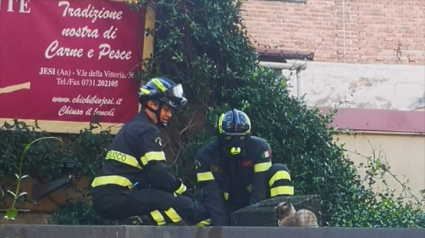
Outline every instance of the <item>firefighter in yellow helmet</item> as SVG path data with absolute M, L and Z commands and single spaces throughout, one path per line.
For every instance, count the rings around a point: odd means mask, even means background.
M 202 192 L 202 202 L 206 207 L 210 216 L 211 225 L 216 226 L 224 226 L 229 225 L 229 215 L 234 211 L 269 198 L 284 195 L 294 195 L 294 189 L 291 183 L 291 178 L 287 167 L 279 163 L 272 164 L 272 154 L 271 149 L 267 141 L 261 138 L 251 135 L 251 123 L 247 114 L 239 110 L 234 109 L 222 114 L 217 123 L 217 139 L 201 148 L 196 154 L 195 159 L 197 177 L 197 181 Z

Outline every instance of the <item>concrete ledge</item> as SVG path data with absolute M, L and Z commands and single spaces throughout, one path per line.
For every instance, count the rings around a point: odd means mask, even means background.
M 82 238 L 134 238 L 139 237 L 160 238 L 232 238 L 263 237 L 261 238 L 271 237 L 275 238 L 280 237 L 324 238 L 398 238 L 402 237 L 415 238 L 425 238 L 425 229 L 385 228 L 291 228 L 269 227 L 208 227 L 204 228 L 177 226 L 156 227 L 142 226 L 70 226 L 48 225 L 7 225 L 1 237 L 38 238 L 73 238 L 77 237 Z
M 125 226 L 87 226 L 45 225 L 7 225 L 4 230 L 0 237 L 18 238 L 87 238 L 125 238 Z

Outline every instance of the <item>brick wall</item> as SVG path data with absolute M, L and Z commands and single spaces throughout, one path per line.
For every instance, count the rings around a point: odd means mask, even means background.
M 343 4 L 344 0 L 307 0 L 307 3 L 291 3 L 284 0 L 248 0 L 243 6 L 244 23 L 256 48 L 265 48 L 269 47 L 287 50 L 305 51 L 310 52 L 315 51 L 315 61 L 358 63 L 425 64 L 425 0 L 345 0 L 345 5 Z

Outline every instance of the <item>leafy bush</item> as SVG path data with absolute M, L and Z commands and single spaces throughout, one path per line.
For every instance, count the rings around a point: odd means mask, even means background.
M 179 148 L 177 153 L 172 153 L 176 171 L 192 183 L 194 179 L 192 165 L 194 152 L 206 143 L 213 134 L 213 124 L 218 115 L 224 111 L 234 107 L 245 110 L 253 123 L 253 133 L 268 140 L 273 150 L 274 162 L 286 163 L 290 167 L 297 194 L 320 194 L 322 198 L 323 219 L 329 226 L 382 227 L 423 227 L 424 212 L 420 208 L 420 201 L 406 202 L 402 199 L 393 199 L 394 193 L 383 193 L 379 196 L 370 188 L 365 186 L 352 161 L 345 156 L 343 146 L 337 145 L 333 138 L 339 131 L 328 126 L 337 111 L 331 111 L 327 116 L 323 116 L 318 109 L 310 108 L 301 100 L 291 97 L 286 87 L 286 79 L 274 75 L 272 71 L 259 67 L 256 53 L 247 36 L 247 32 L 242 23 L 241 8 L 242 1 L 212 1 L 204 0 L 186 1 L 156 0 L 157 12 L 156 29 L 147 32 L 155 37 L 155 53 L 147 63 L 148 69 L 143 79 L 158 75 L 165 75 L 183 84 L 190 103 L 189 107 L 178 116 L 188 119 L 173 125 L 174 131 L 166 134 L 170 147 Z M 193 122 L 196 113 L 204 115 Z M 199 122 L 204 122 L 203 128 L 199 129 Z M 189 130 L 195 126 L 199 130 Z M 368 171 L 375 173 L 371 167 Z
M 58 143 L 58 140 L 42 140 L 46 138 L 52 138 L 52 135 L 38 127 L 37 123 L 30 125 L 16 119 L 11 123 L 6 122 L 0 128 L 0 187 L 3 194 L 2 199 L 3 205 L 9 200 L 14 201 L 13 205 L 25 202 L 31 202 L 26 199 L 18 199 L 5 191 L 10 190 L 14 192 L 14 187 L 19 186 L 11 183 L 11 179 L 15 179 L 15 174 L 19 173 L 18 178 L 21 174 L 28 175 L 33 179 L 38 180 L 46 179 L 51 181 L 57 179 L 62 176 L 61 171 L 62 164 L 66 161 L 77 162 L 78 166 L 77 180 L 83 177 L 87 177 L 91 179 L 97 174 L 98 170 L 102 163 L 108 147 L 112 139 L 109 129 L 104 130 L 98 133 L 93 133 L 94 124 L 90 124 L 88 128 L 81 130 L 79 134 L 67 134 L 55 135 L 54 138 L 59 138 L 64 142 Z M 74 204 L 70 201 L 65 204 L 61 204 L 61 209 L 71 209 L 76 206 L 83 207 L 82 203 Z M 58 218 L 62 217 L 59 222 L 69 221 L 73 216 L 61 216 L 65 211 L 61 211 L 54 217 Z M 74 212 L 81 213 L 88 212 L 91 208 L 87 207 L 79 211 Z M 75 191 L 84 197 L 87 191 Z M 31 145 L 31 149 L 27 149 L 27 145 L 34 141 L 38 142 Z M 82 224 L 81 218 L 70 223 L 78 223 Z M 19 195 L 15 191 L 13 195 Z
M 107 148 L 113 139 L 109 129 L 103 130 L 98 133 L 93 133 L 94 126 L 90 124 L 89 128 L 82 129 L 79 134 L 62 134 L 56 136 L 63 140 L 63 143 L 53 140 L 42 140 L 35 144 L 25 155 L 22 166 L 23 173 L 27 174 L 34 178 L 41 179 L 46 178 L 52 180 L 61 177 L 61 167 L 64 161 L 78 162 L 79 168 L 79 173 L 77 178 L 84 176 L 91 178 L 97 173 L 99 167 L 103 161 Z M 29 125 L 16 119 L 11 123 L 5 122 L 0 129 L 0 159 L 0 178 L 6 178 L 12 176 L 18 171 L 19 165 L 19 156 L 22 152 L 23 147 L 30 142 L 40 138 L 53 136 L 39 127 L 36 121 L 34 125 Z
M 109 223 L 97 214 L 93 207 L 88 205 L 87 199 L 82 198 L 77 200 L 71 199 L 73 200 L 67 200 L 66 203 L 61 205 L 59 210 L 53 214 L 53 218 L 54 222 L 58 224 L 69 225 L 101 225 Z
M 18 213 L 16 208 L 16 204 L 19 200 L 19 198 L 27 196 L 27 192 L 23 191 L 21 191 L 21 184 L 24 179 L 28 177 L 28 175 L 23 175 L 22 172 L 23 159 L 24 159 L 26 154 L 34 143 L 44 140 L 48 140 L 53 139 L 60 141 L 62 141 L 61 140 L 55 137 L 44 137 L 42 138 L 38 138 L 26 144 L 23 148 L 21 154 L 20 152 L 19 160 L 18 164 L 19 164 L 17 172 L 15 175 L 16 179 L 16 184 L 14 189 L 8 190 L 7 191 L 8 194 L 12 196 L 12 203 L 10 207 L 6 210 L 6 213 L 4 218 L 6 219 L 2 226 L 0 230 L 0 235 L 1 235 L 9 220 L 15 220 Z M 2 196 L 4 196 L 3 194 L 4 192 L 2 188 L 2 191 Z

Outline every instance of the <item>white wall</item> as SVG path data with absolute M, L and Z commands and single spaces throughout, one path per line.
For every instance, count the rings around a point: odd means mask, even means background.
M 300 75 L 302 82 L 302 92 L 306 94 L 306 101 L 309 106 L 330 107 L 335 106 L 347 108 L 381 109 L 396 110 L 412 110 L 425 105 L 425 65 L 414 65 L 354 64 L 330 63 L 307 62 L 307 69 L 302 71 Z M 290 90 L 295 96 L 297 91 L 296 84 L 296 74 L 291 77 L 290 84 L 294 86 Z M 289 75 L 289 71 L 285 70 L 284 74 Z

